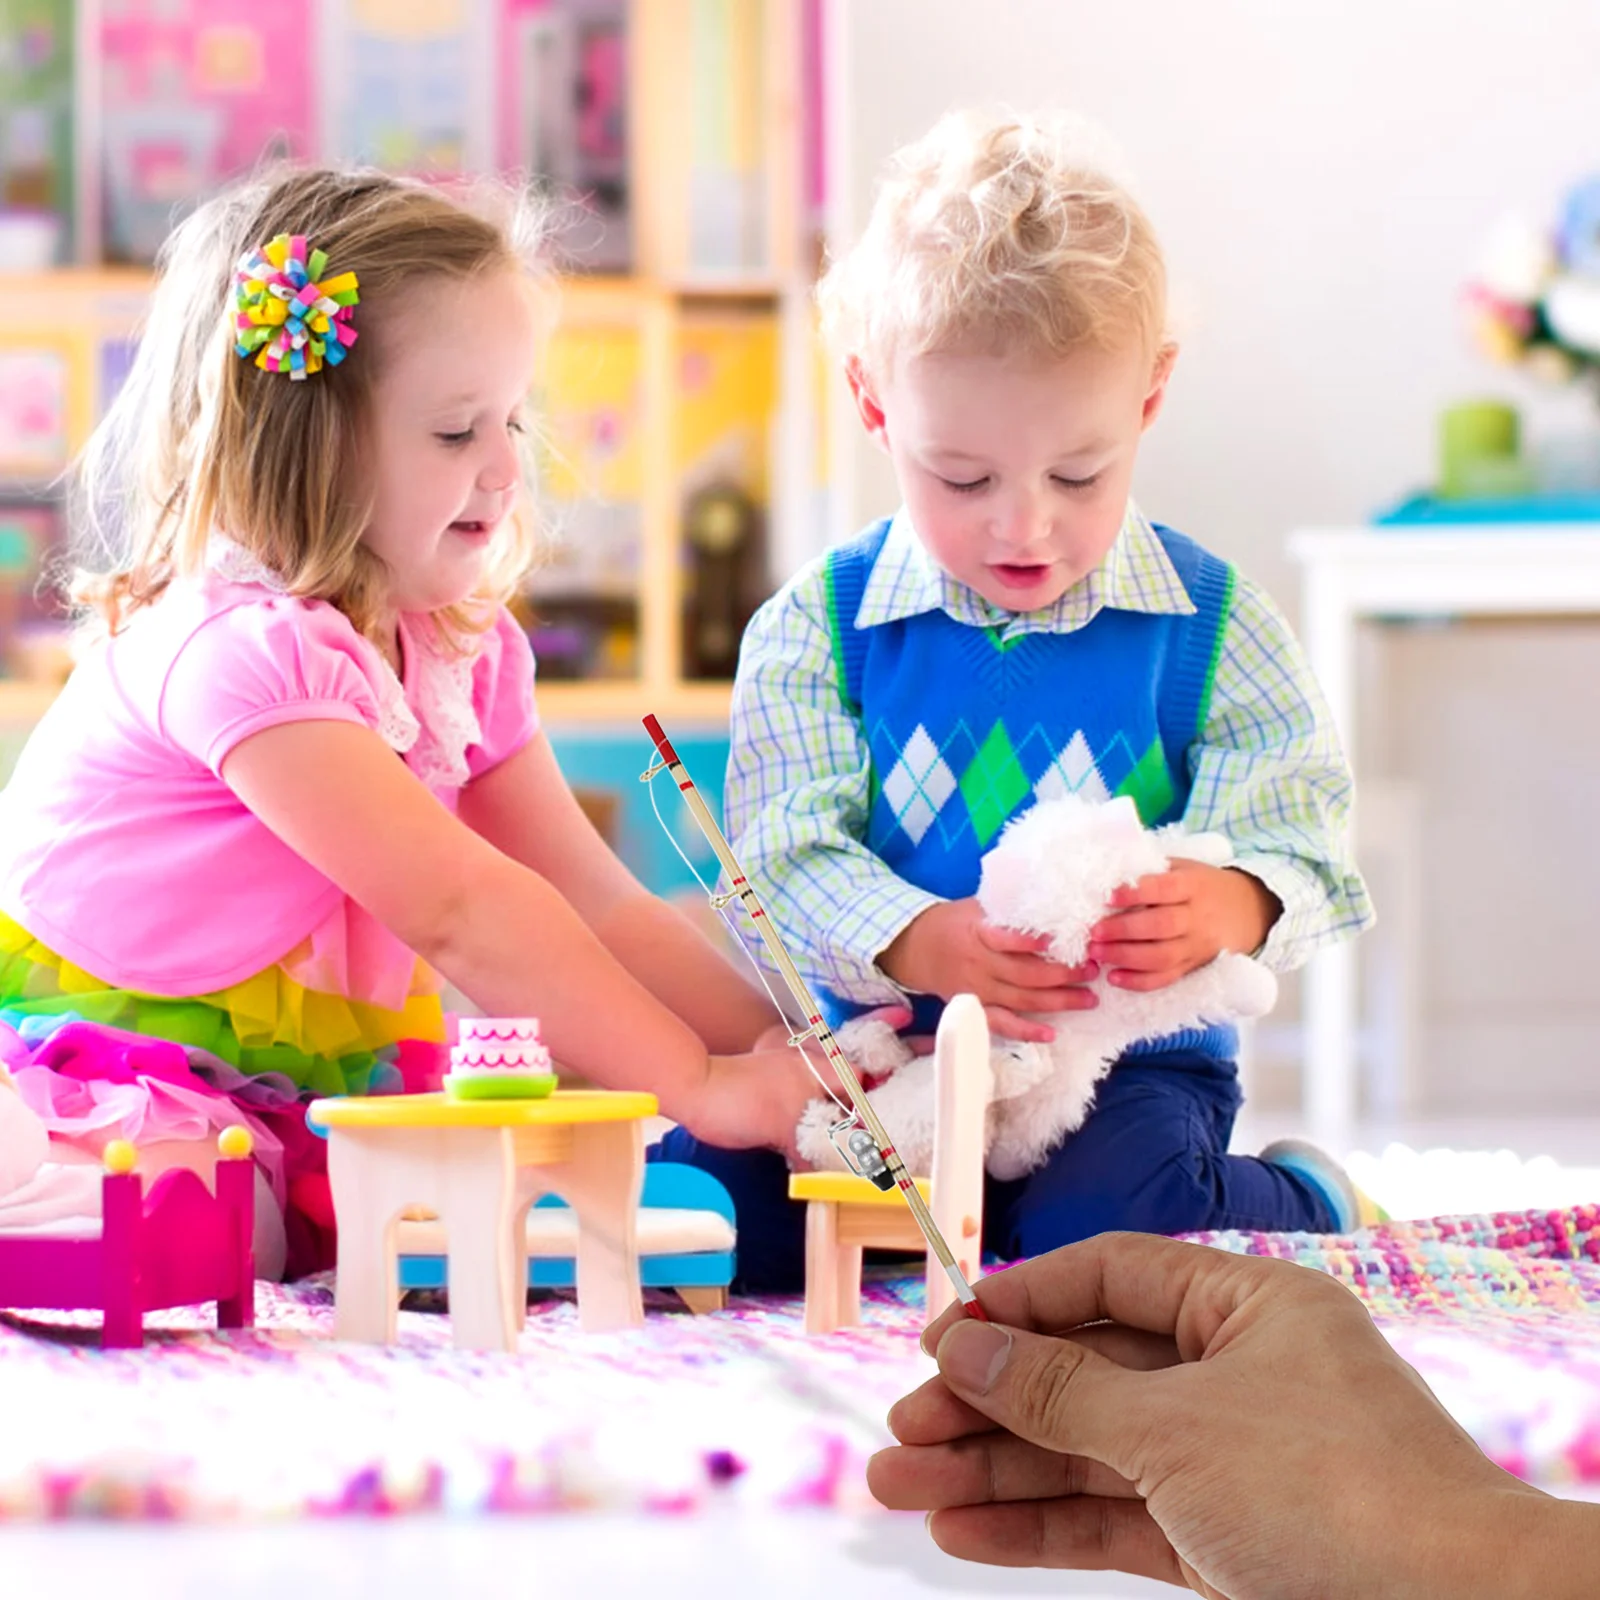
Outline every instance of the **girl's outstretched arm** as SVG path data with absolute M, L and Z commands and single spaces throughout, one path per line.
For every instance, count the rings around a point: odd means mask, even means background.
M 543 876 L 507 855 L 450 813 L 372 730 L 339 721 L 298 721 L 270 727 L 238 743 L 222 764 L 223 779 L 263 823 L 491 1015 L 538 1014 L 549 1047 L 560 1062 L 603 1086 L 654 1092 L 663 1113 L 717 1144 L 791 1146 L 797 1117 L 816 1089 L 797 1051 L 783 1049 L 742 1057 L 710 1057 L 700 1037 L 615 958 L 561 891 Z
M 736 968 L 684 913 L 648 892 L 618 858 L 582 812 L 542 731 L 520 751 L 467 786 L 460 800 L 459 817 L 506 855 L 532 869 L 558 890 L 620 964 L 693 1030 L 713 1053 L 750 1050 L 760 1034 L 780 1020 L 772 1004 L 740 967 Z M 641 739 L 641 769 L 650 755 Z

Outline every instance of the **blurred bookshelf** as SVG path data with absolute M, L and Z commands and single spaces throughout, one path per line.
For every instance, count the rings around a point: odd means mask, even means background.
M 819 238 L 821 0 L 290 0 L 255 9 L 220 0 L 0 0 L 0 725 L 35 721 L 60 685 L 66 660 L 36 578 L 64 537 L 60 477 L 126 374 L 148 290 L 150 260 L 174 217 L 262 157 L 366 161 L 447 181 L 484 170 L 527 175 L 561 195 L 559 317 L 531 399 L 542 430 L 538 501 L 549 550 L 514 606 L 540 656 L 540 709 L 551 723 L 616 726 L 650 711 L 679 723 L 725 725 L 737 639 L 750 613 L 797 558 L 824 544 L 820 380 L 809 302 Z

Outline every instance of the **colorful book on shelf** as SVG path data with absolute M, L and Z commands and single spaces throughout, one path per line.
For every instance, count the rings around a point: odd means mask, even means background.
M 325 17 L 325 51 L 318 53 L 326 125 L 331 129 L 332 156 L 421 175 L 450 176 L 489 169 L 492 163 L 494 18 L 483 0 L 318 0 Z
M 551 507 L 557 544 L 550 563 L 536 576 L 536 591 L 547 595 L 581 590 L 596 595 L 631 593 L 638 582 L 644 478 L 642 427 L 643 357 L 638 329 L 623 322 L 562 322 L 553 338 L 533 403 L 544 437 L 540 486 Z M 777 398 L 778 329 L 772 316 L 732 312 L 685 315 L 680 325 L 673 414 L 673 463 L 679 483 L 689 494 L 713 481 L 732 484 L 760 505 L 767 499 Z
M 768 271 L 765 154 L 762 123 L 765 7 L 756 0 L 692 0 L 690 31 L 693 130 L 689 198 L 689 264 L 694 277 L 755 277 Z
M 73 449 L 72 406 L 74 363 L 71 338 L 49 336 L 28 339 L 9 329 L 0 329 L 0 481 L 36 483 L 54 476 L 67 462 Z
M 781 91 L 774 68 L 782 56 L 785 71 L 798 73 L 801 38 L 791 0 L 654 0 L 634 8 L 632 54 L 652 64 L 633 97 L 637 118 L 651 135 L 636 148 L 635 220 L 641 269 L 656 277 L 708 287 L 769 281 L 782 264 L 774 259 L 785 209 L 774 189 L 777 150 L 771 132 L 778 117 L 793 121 L 799 95 Z M 793 189 L 796 206 L 802 163 L 796 151 Z
M 826 48 L 824 0 L 801 0 L 800 27 L 801 87 L 800 100 L 801 172 L 801 205 L 806 233 L 820 243 L 826 228 L 828 174 L 826 158 L 824 57 Z
M 674 410 L 676 464 L 685 488 L 690 491 L 713 479 L 732 481 L 759 503 L 765 503 L 768 494 L 778 396 L 779 329 L 775 317 L 758 313 L 691 312 L 683 318 L 679 346 L 677 403 Z
M 122 0 L 101 10 L 99 22 L 105 249 L 108 259 L 149 262 L 171 226 L 172 215 L 230 179 L 275 156 L 304 159 L 314 155 L 317 7 L 312 0 L 275 0 L 272 5 L 252 6 L 237 0 Z
M 40 269 L 70 258 L 72 249 L 73 175 L 74 6 L 70 0 L 0 0 L 0 271 Z
M 629 166 L 628 0 L 506 0 L 500 12 L 497 46 L 499 107 L 496 140 L 500 166 L 548 187 L 562 201 L 556 220 L 558 251 L 574 266 L 587 271 L 625 271 L 632 265 Z
M 1457 527 L 1463 525 L 1526 524 L 1550 524 L 1600 522 L 1600 494 L 1571 494 L 1465 499 L 1445 499 L 1426 491 L 1406 498 L 1372 517 L 1374 526 L 1400 528 Z
M 0 678 L 36 679 L 48 674 L 39 670 L 51 658 L 59 660 L 66 653 L 68 628 L 65 609 L 52 587 L 39 581 L 64 547 L 64 514 L 60 504 L 28 499 L 8 499 L 0 489 Z
M 551 563 L 537 575 L 540 592 L 632 593 L 638 579 L 641 552 L 644 473 L 641 421 L 643 370 L 639 329 L 626 323 L 562 321 L 552 338 L 532 406 L 541 421 L 541 491 L 549 503 L 554 537 Z
M 19 488 L 44 491 L 87 441 L 90 431 L 124 382 L 135 348 L 134 331 L 145 306 L 145 288 L 138 276 L 63 273 L 22 280 L 0 300 L 0 495 L 15 494 Z
M 530 633 L 545 678 L 628 677 L 637 671 L 640 575 L 643 555 L 645 471 L 642 419 L 644 371 L 639 327 L 628 320 L 584 321 L 581 310 L 563 318 L 552 337 L 530 405 L 539 420 L 539 507 L 544 520 L 545 557 L 528 581 Z

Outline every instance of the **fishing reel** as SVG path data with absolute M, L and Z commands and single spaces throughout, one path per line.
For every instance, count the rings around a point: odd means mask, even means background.
M 852 1117 L 829 1127 L 828 1137 L 848 1167 L 884 1192 L 896 1187 L 896 1181 L 889 1169 L 887 1162 L 871 1133 Z

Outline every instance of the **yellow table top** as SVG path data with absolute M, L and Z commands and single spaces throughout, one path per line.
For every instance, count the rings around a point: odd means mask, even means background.
M 325 1098 L 313 1101 L 308 1108 L 308 1121 L 325 1128 L 350 1127 L 371 1128 L 514 1127 L 642 1120 L 658 1113 L 658 1099 L 650 1093 L 559 1089 L 541 1099 L 457 1100 L 442 1093 Z
M 869 1180 L 856 1174 L 836 1171 L 820 1171 L 790 1174 L 788 1196 L 795 1201 L 826 1201 L 854 1204 L 904 1206 L 907 1202 L 897 1186 L 888 1190 L 881 1190 Z M 930 1180 L 914 1177 L 913 1182 L 926 1202 L 931 1192 Z

